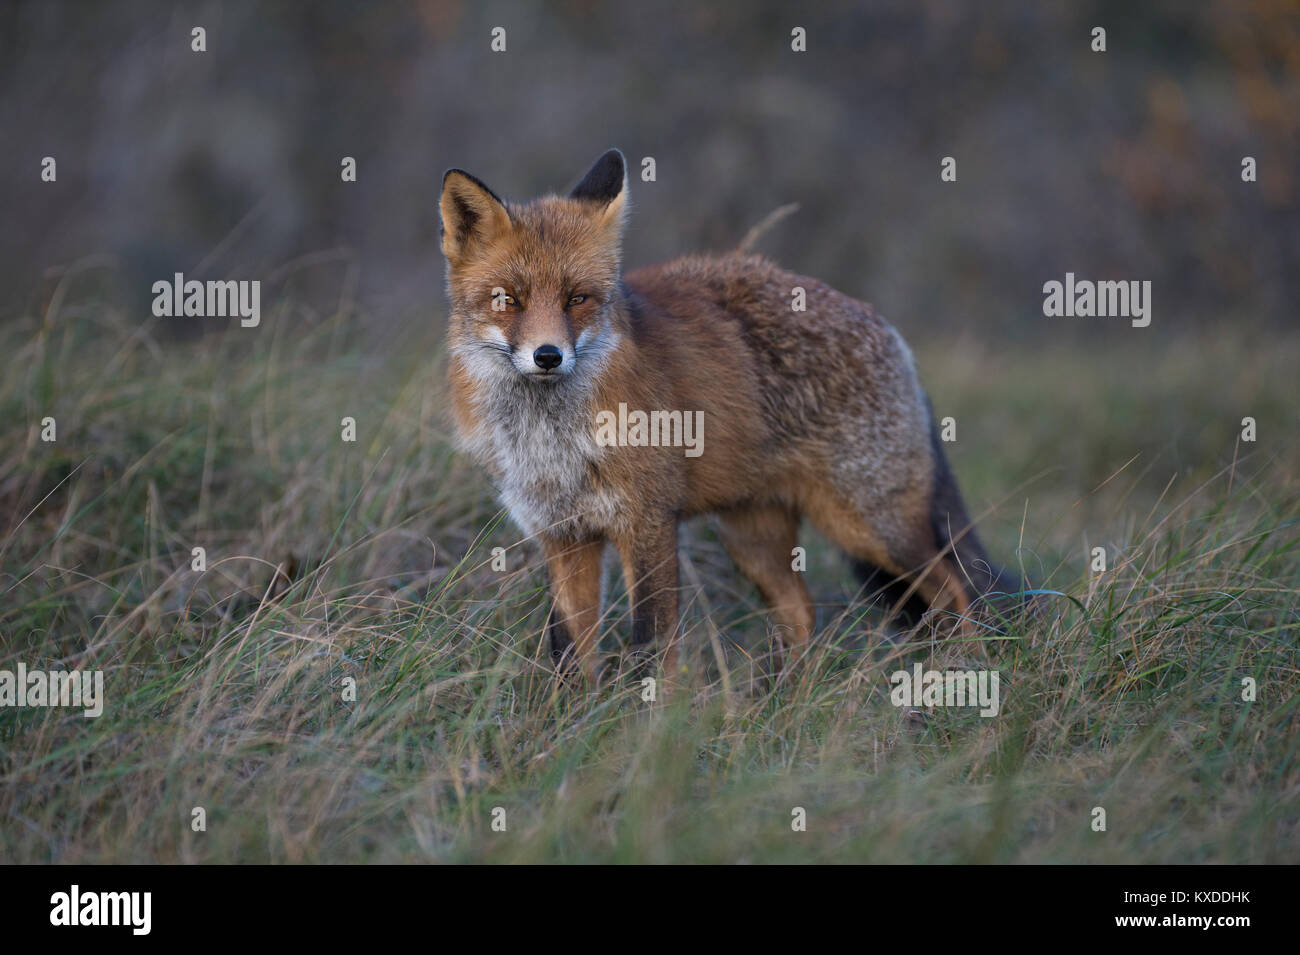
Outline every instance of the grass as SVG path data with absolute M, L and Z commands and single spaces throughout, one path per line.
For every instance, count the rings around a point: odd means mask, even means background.
M 98 720 L 64 709 L 0 708 L 0 862 L 1293 862 L 1300 847 L 1297 711 L 1300 554 L 1294 341 L 1251 345 L 1225 335 L 1174 342 L 1143 332 L 991 348 L 909 330 L 938 413 L 959 420 L 952 458 L 990 548 L 1048 591 L 1043 612 L 969 645 L 922 633 L 897 642 L 857 596 L 839 557 L 810 534 L 809 577 L 822 622 L 813 651 L 775 681 L 765 673 L 766 620 L 752 588 L 734 573 L 707 520 L 690 522 L 682 536 L 688 691 L 650 706 L 627 675 L 592 693 L 555 686 L 540 649 L 546 602 L 538 552 L 501 516 L 483 477 L 452 451 L 442 404 L 435 323 L 402 332 L 399 347 L 363 347 L 340 318 L 287 317 L 184 342 L 68 281 L 45 314 L 0 329 L 0 349 L 12 356 L 0 396 L 0 667 L 103 669 L 109 698 Z M 997 668 L 1003 709 L 989 720 L 966 708 L 894 708 L 887 675 L 918 661 L 932 668 Z M 612 569 L 607 648 L 627 640 L 626 606 Z M 274 568 L 292 555 L 302 568 L 292 586 L 269 601 Z M 1259 441 L 1237 441 L 1244 415 L 1257 417 Z M 1107 572 L 1087 568 L 1093 546 L 1107 548 Z M 39 421 L 56 418 L 57 442 L 40 441 Z M 342 417 L 357 419 L 356 443 L 340 440 Z M 507 571 L 492 570 L 492 547 L 507 547 Z M 192 548 L 206 548 L 207 571 L 191 570 Z M 806 809 L 807 831 L 791 830 L 793 808 Z M 1093 807 L 1106 809 L 1106 832 L 1092 831 Z M 206 810 L 206 832 L 191 828 L 194 807 Z M 1245 677 L 1257 681 L 1258 699 L 1242 701 Z

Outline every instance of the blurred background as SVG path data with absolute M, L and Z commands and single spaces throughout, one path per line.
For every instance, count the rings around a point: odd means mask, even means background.
M 634 181 L 626 260 L 633 267 L 692 250 L 730 248 L 775 207 L 797 202 L 801 209 L 762 238 L 758 250 L 873 303 L 911 336 L 925 329 L 962 330 L 991 342 L 1000 333 L 1084 334 L 1116 340 L 1208 325 L 1294 326 L 1300 281 L 1297 138 L 1300 121 L 1300 5 L 1286 0 L 982 3 L 897 0 L 850 3 L 559 2 L 540 4 L 423 0 L 407 3 L 7 3 L 0 8 L 0 206 L 6 214 L 0 318 L 41 313 L 53 270 L 89 258 L 146 319 L 152 282 L 181 271 L 189 278 L 261 278 L 264 316 L 278 296 L 295 299 L 288 321 L 345 308 L 381 342 L 400 335 L 404 323 L 443 315 L 436 195 L 446 166 L 468 168 L 509 199 L 569 188 L 602 150 L 618 145 L 638 171 L 644 156 L 656 159 L 656 182 Z M 1145 332 L 1120 321 L 1044 319 L 1042 284 L 1069 271 L 1083 278 L 1152 280 L 1155 319 Z M 940 182 L 942 157 L 957 159 L 957 183 Z M 357 182 L 340 181 L 341 157 L 356 157 Z M 57 182 L 40 181 L 43 156 L 57 158 Z M 1241 181 L 1242 157 L 1258 160 L 1258 182 Z M 1092 52 L 1092 27 L 1106 27 L 1107 53 Z M 807 53 L 791 52 L 793 27 L 807 29 Z M 205 27 L 207 52 L 191 52 L 192 27 Z M 506 53 L 489 48 L 496 26 L 506 28 Z

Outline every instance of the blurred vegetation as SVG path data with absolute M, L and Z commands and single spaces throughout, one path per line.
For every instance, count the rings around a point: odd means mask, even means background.
M 504 520 L 479 471 L 452 451 L 444 415 L 439 331 L 431 326 L 391 353 L 359 351 L 351 325 L 336 313 L 302 336 L 281 327 L 251 356 L 243 329 L 166 346 L 123 308 L 102 304 L 89 274 L 69 281 L 58 316 L 0 327 L 15 369 L 0 388 L 0 664 L 105 670 L 107 707 L 95 721 L 65 709 L 0 709 L 0 860 L 10 862 L 491 861 L 1288 862 L 1300 851 L 1300 453 L 1284 374 L 1300 357 L 1293 340 L 1266 351 L 1257 376 L 1234 388 L 1206 387 L 1233 346 L 1137 349 L 1104 369 L 1072 346 L 921 350 L 919 362 L 940 410 L 959 409 L 954 462 L 992 552 L 1050 591 L 1042 617 L 1008 620 L 973 645 L 920 633 L 901 643 L 853 587 L 839 555 L 809 533 L 809 579 L 821 622 L 811 655 L 771 681 L 766 617 L 754 589 L 735 573 L 707 518 L 689 522 L 681 535 L 688 691 L 651 708 L 626 674 L 595 693 L 556 686 L 542 636 L 547 604 L 540 553 Z M 959 709 L 896 710 L 888 700 L 888 674 L 915 664 L 999 669 L 1003 711 L 993 720 Z M 612 566 L 604 648 L 615 654 L 628 638 L 627 602 Z M 1260 441 L 1236 442 L 1242 404 L 1258 409 Z M 42 443 L 30 423 L 46 410 L 59 420 L 58 442 Z M 1108 573 L 1087 571 L 1089 547 L 1107 548 Z M 299 566 L 289 589 L 272 586 L 275 566 Z M 357 418 L 357 444 L 339 440 L 343 415 Z M 507 547 L 508 573 L 490 569 L 492 547 Z M 1108 809 L 1108 832 L 1088 828 L 1096 805 Z M 807 832 L 790 831 L 792 807 L 808 810 Z M 192 547 L 207 548 L 207 572 L 191 570 Z M 207 810 L 207 832 L 190 830 L 192 807 Z M 1258 700 L 1241 701 L 1242 678 L 1258 681 Z M 491 830 L 493 808 L 506 809 L 507 833 Z M 344 678 L 356 680 L 357 702 L 343 702 Z
M 330 300 L 355 285 L 355 319 L 402 336 L 396 317 L 418 306 L 440 314 L 443 266 L 437 250 L 436 196 L 445 167 L 464 166 L 512 199 L 565 188 L 609 145 L 657 161 L 657 182 L 634 184 L 628 263 L 642 264 L 694 249 L 729 247 L 776 206 L 797 201 L 802 209 L 764 241 L 764 252 L 920 326 L 972 330 L 987 336 L 1043 326 L 1041 284 L 1064 275 L 1152 280 L 1156 309 L 1152 337 L 1193 326 L 1294 323 L 1299 287 L 1300 7 L 1293 0 L 977 3 L 901 0 L 817 3 L 567 2 L 519 4 L 424 0 L 407 3 L 17 3 L 0 6 L 0 126 L 6 133 L 0 194 L 8 225 L 0 275 L 17 294 L 0 303 L 0 318 L 40 308 L 46 267 L 100 253 L 115 258 L 134 309 L 145 315 L 150 282 L 169 276 L 258 278 Z M 39 182 L 39 160 L 57 157 L 58 183 Z M 939 182 L 941 157 L 958 159 L 958 183 Z M 359 181 L 340 182 L 340 157 L 357 157 Z M 808 29 L 808 52 L 790 52 L 792 26 Z M 1259 182 L 1241 182 L 1241 158 L 1258 159 Z M 190 52 L 192 26 L 206 27 L 208 52 Z M 1092 53 L 1090 30 L 1107 28 L 1108 52 Z M 488 49 L 493 26 L 507 29 L 507 52 Z

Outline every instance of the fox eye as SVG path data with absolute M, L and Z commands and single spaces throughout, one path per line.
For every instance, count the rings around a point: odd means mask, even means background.
M 583 294 L 577 294 L 570 297 L 568 301 L 568 306 L 575 306 L 581 304 L 587 300 L 588 296 Z

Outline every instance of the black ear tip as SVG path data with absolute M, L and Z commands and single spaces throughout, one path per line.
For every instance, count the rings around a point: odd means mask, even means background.
M 469 173 L 462 169 L 453 167 L 446 170 L 443 177 L 442 184 L 442 190 L 446 190 L 448 181 L 453 175 L 458 176 L 468 181 L 488 195 L 498 203 L 504 204 L 500 197 L 489 187 L 477 177 Z
M 620 181 L 625 177 L 626 161 L 622 152 L 616 148 L 611 148 L 604 153 L 596 163 L 596 167 L 602 167 L 606 170 L 609 177 Z
M 623 189 L 626 165 L 622 152 L 615 148 L 607 151 L 597 160 L 581 181 L 570 194 L 570 198 L 608 202 L 618 196 Z
M 446 190 L 449 180 L 456 176 L 473 181 L 477 181 L 468 173 L 461 169 L 452 167 L 446 170 L 442 178 L 442 190 Z

